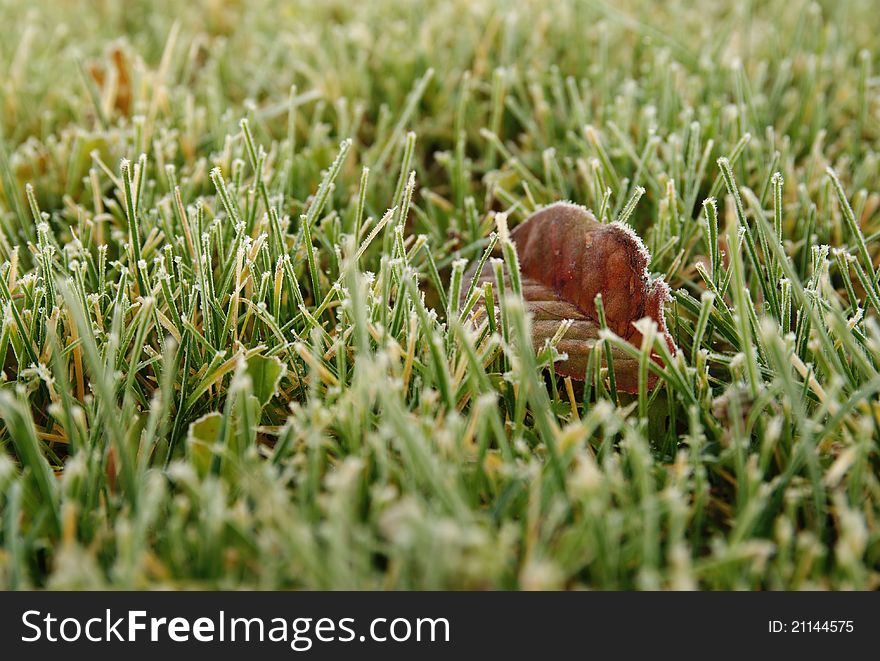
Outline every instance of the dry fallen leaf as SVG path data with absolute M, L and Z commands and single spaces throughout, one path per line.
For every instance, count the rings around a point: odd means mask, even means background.
M 567 355 L 567 359 L 556 364 L 555 369 L 558 374 L 584 380 L 589 355 L 598 337 L 600 327 L 594 301 L 597 294 L 601 293 L 608 327 L 621 337 L 638 347 L 643 339 L 633 322 L 645 317 L 654 319 L 672 354 L 677 350 L 665 326 L 663 304 L 669 297 L 668 285 L 662 280 L 650 278 L 647 269 L 650 256 L 643 243 L 629 227 L 618 223 L 600 224 L 586 208 L 561 201 L 536 212 L 510 233 L 516 248 L 521 268 L 523 297 L 532 318 L 532 338 L 535 349 L 539 350 L 556 332 L 563 320 L 572 320 L 572 325 L 557 346 L 559 352 Z M 638 362 L 616 348 L 612 352 L 617 389 L 631 393 L 638 393 Z M 491 269 L 485 267 L 477 283 L 495 280 Z M 472 281 L 476 267 L 475 263 L 464 277 L 467 284 Z M 649 387 L 655 383 L 657 377 L 649 373 Z M 485 314 L 485 309 L 480 307 L 476 314 Z M 652 359 L 663 364 L 655 353 Z
M 124 116 L 128 116 L 131 110 L 133 95 L 133 88 L 131 76 L 129 72 L 129 62 L 121 43 L 113 43 L 105 57 L 110 61 L 102 64 L 94 63 L 89 65 L 89 72 L 96 86 L 106 94 L 110 95 L 111 108 L 118 110 Z

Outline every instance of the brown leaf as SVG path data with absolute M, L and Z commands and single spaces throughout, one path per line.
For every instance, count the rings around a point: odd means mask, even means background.
M 116 109 L 124 116 L 128 116 L 131 110 L 133 98 L 133 88 L 128 59 L 121 43 L 115 43 L 110 46 L 104 63 L 92 63 L 88 65 L 88 71 L 96 86 L 105 94 L 110 94 L 112 108 Z M 111 83 L 111 79 L 113 84 L 112 88 L 107 88 Z M 111 69 L 115 75 L 111 77 Z
M 639 237 L 628 227 L 618 223 L 600 224 L 586 208 L 561 201 L 534 213 L 510 234 L 520 262 L 524 300 L 532 319 L 532 338 L 535 349 L 539 350 L 556 332 L 562 320 L 573 320 L 572 325 L 556 348 L 569 359 L 556 363 L 556 373 L 580 380 L 584 380 L 589 354 L 598 338 L 600 328 L 594 301 L 597 294 L 601 293 L 608 327 L 621 337 L 638 347 L 643 339 L 633 322 L 645 317 L 653 318 L 672 355 L 677 350 L 665 326 L 663 304 L 669 297 L 668 285 L 661 279 L 650 279 L 647 269 L 650 256 Z M 617 389 L 631 393 L 638 393 L 638 362 L 616 348 L 612 352 Z M 478 282 L 494 281 L 492 269 L 484 268 Z M 474 278 L 475 263 L 464 277 L 468 284 Z M 657 377 L 649 373 L 649 386 L 653 386 Z M 661 359 L 654 353 L 652 358 L 662 365 Z M 485 314 L 482 306 L 476 314 Z

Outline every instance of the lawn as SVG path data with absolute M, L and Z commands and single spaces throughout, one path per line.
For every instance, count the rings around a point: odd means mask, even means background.
M 0 2 L 0 588 L 611 589 L 877 589 L 880 585 L 880 175 L 880 15 L 874 1 L 453 1 L 224 1 Z M 622 221 L 653 255 L 647 269 L 670 286 L 664 314 L 671 345 L 651 322 L 639 322 L 640 342 L 627 341 L 597 306 L 595 338 L 578 344 L 562 328 L 540 335 L 522 279 L 515 230 L 534 212 L 562 199 L 590 208 L 601 226 Z M 555 266 L 549 248 L 537 261 Z

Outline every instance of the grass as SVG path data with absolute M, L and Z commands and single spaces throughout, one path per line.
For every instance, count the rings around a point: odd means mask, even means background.
M 4 311 L 0 344 L 0 586 L 8 588 L 329 588 L 876 589 L 880 584 L 880 328 L 878 148 L 880 141 L 879 16 L 872 2 L 489 2 L 231 2 L 23 3 L 0 0 L 0 302 Z M 533 353 L 524 306 L 516 293 L 499 300 L 498 318 L 476 328 L 467 313 L 491 288 L 466 290 L 465 263 L 480 259 L 500 278 L 517 265 L 505 233 L 535 209 L 561 198 L 585 204 L 604 222 L 624 218 L 644 239 L 674 293 L 666 317 L 680 352 L 661 366 L 647 359 L 652 346 L 633 347 L 604 331 L 604 347 L 618 346 L 659 376 L 659 386 L 632 396 L 617 392 L 605 350 L 593 352 L 584 384 L 555 378 L 552 345 Z

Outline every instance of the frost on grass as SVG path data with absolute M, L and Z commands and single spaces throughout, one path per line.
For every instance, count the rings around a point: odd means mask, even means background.
M 297 3 L 297 11 L 279 11 L 277 0 L 193 4 L 184 14 L 157 3 L 128 3 L 121 23 L 103 3 L 0 2 L 0 71 L 4 71 L 0 147 L 0 587 L 448 588 L 876 589 L 880 584 L 877 394 L 880 390 L 880 286 L 878 282 L 880 106 L 876 101 L 878 14 L 869 2 L 800 6 L 781 0 L 754 3 L 743 22 L 735 4 L 694 0 L 671 12 L 631 0 L 613 3 L 537 2 L 411 2 Z M 584 380 L 543 378 L 545 366 Z M 614 393 L 634 389 L 638 367 L 638 402 Z M 475 263 L 473 288 L 460 259 Z M 544 209 L 524 224 L 521 209 Z M 647 391 L 661 372 L 665 387 Z

